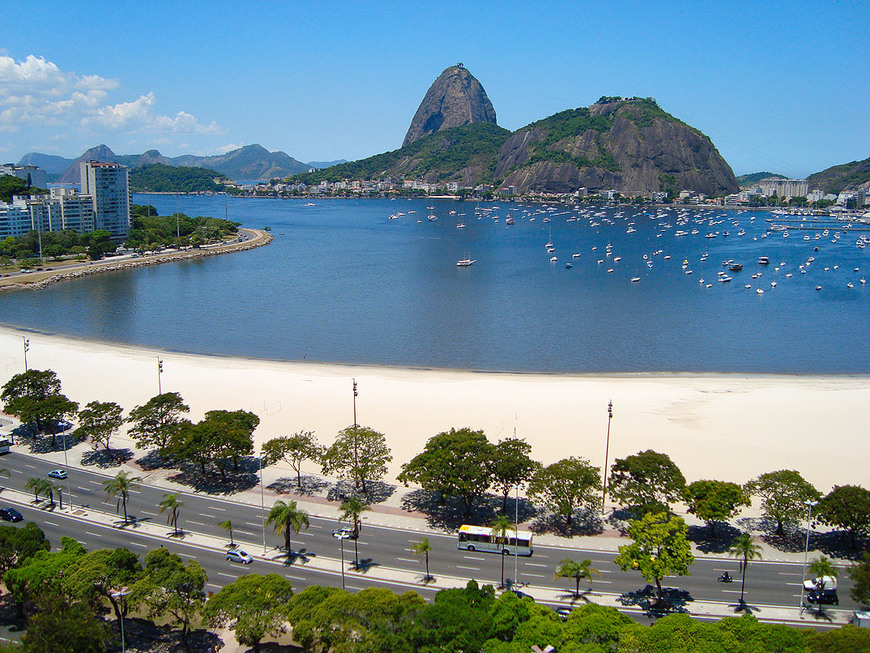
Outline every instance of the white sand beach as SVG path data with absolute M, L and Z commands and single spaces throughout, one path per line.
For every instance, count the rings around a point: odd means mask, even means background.
M 621 375 L 601 376 L 482 373 L 447 370 L 425 370 L 283 362 L 178 354 L 0 328 L 0 385 L 24 368 L 23 336 L 29 338 L 28 366 L 56 371 L 66 395 L 82 405 L 93 400 L 118 402 L 126 412 L 158 393 L 157 357 L 163 359 L 162 390 L 179 392 L 189 405 L 194 421 L 211 409 L 246 409 L 262 418 L 255 435 L 257 442 L 300 430 L 313 430 L 322 443 L 329 444 L 339 430 L 353 423 L 352 378 L 358 382 L 357 421 L 385 433 L 394 454 L 390 477 L 436 433 L 454 426 L 483 429 L 492 442 L 515 433 L 532 444 L 534 457 L 546 464 L 570 455 L 588 457 L 596 466 L 604 463 L 608 400 L 613 402 L 609 461 L 649 448 L 671 455 L 689 481 L 706 478 L 743 482 L 763 472 L 786 468 L 796 469 L 825 493 L 835 484 L 867 484 L 867 441 L 870 431 L 864 410 L 870 403 L 870 376 Z

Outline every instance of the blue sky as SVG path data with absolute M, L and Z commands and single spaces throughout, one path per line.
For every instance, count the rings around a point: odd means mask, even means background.
M 558 111 L 591 104 L 602 95 L 654 96 L 663 108 L 707 134 L 737 174 L 766 170 L 800 178 L 829 166 L 870 156 L 870 94 L 868 84 L 870 2 L 467 2 L 296 3 L 292 2 L 86 2 L 6 3 L 0 28 L 0 161 L 17 161 L 30 150 L 76 157 L 89 147 L 103 142 L 122 155 L 157 149 L 166 155 L 219 153 L 254 142 L 304 161 L 360 158 L 399 147 L 424 92 L 444 68 L 460 61 L 482 82 L 496 110 L 499 124 L 513 130 Z

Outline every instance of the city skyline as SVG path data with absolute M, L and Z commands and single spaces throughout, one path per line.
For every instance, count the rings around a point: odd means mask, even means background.
M 88 3 L 89 11 L 71 11 L 66 4 L 52 2 L 5 8 L 8 20 L 0 44 L 0 161 L 16 162 L 31 150 L 73 158 L 103 142 L 120 155 L 157 149 L 167 156 L 220 154 L 254 142 L 304 161 L 354 160 L 398 148 L 424 93 L 444 68 L 461 61 L 478 78 L 492 101 L 501 126 L 514 130 L 562 110 L 589 105 L 603 95 L 654 97 L 665 110 L 708 135 L 737 175 L 764 170 L 799 178 L 833 165 L 866 158 L 870 152 L 865 108 L 870 97 L 862 78 L 869 50 L 860 30 L 870 16 L 868 7 L 858 3 L 716 3 L 679 7 L 658 3 L 500 5 L 445 3 L 432 10 L 387 3 L 377 13 L 356 2 L 324 6 L 269 3 L 243 13 L 227 2 L 187 4 L 182 16 L 167 2 L 127 7 L 121 15 L 105 2 Z

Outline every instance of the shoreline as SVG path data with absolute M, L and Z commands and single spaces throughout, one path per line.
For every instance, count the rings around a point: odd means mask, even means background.
M 849 455 L 866 451 L 866 426 L 861 408 L 870 402 L 870 376 L 828 376 L 640 373 L 613 375 L 574 375 L 401 368 L 198 355 L 57 336 L 0 326 L 0 385 L 23 370 L 23 337 L 29 338 L 28 366 L 37 369 L 52 369 L 59 375 L 65 395 L 82 405 L 93 400 L 118 402 L 128 412 L 158 393 L 157 359 L 163 360 L 160 389 L 179 392 L 191 409 L 189 418 L 196 421 L 209 409 L 250 410 L 262 419 L 254 437 L 257 447 L 272 437 L 312 429 L 321 444 L 330 444 L 338 431 L 353 423 L 352 379 L 358 382 L 359 423 L 385 433 L 394 457 L 386 477 L 393 483 L 402 465 L 421 451 L 427 439 L 441 431 L 467 426 L 484 431 L 492 443 L 515 434 L 531 443 L 533 458 L 547 464 L 568 456 L 584 456 L 597 466 L 603 465 L 608 401 L 614 401 L 608 462 L 649 448 L 670 455 L 690 482 L 706 477 L 743 483 L 758 474 L 779 469 L 796 469 L 825 493 L 834 485 L 867 484 L 863 455 Z

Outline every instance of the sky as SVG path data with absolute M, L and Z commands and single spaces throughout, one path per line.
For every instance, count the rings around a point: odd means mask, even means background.
M 767 170 L 799 179 L 829 166 L 870 157 L 870 38 L 870 3 L 829 1 L 753 2 L 599 2 L 595 0 L 568 2 L 250 2 L 226 1 L 44 2 L 4 4 L 0 26 L 0 162 L 16 162 L 30 151 L 76 158 L 90 147 L 104 143 L 119 155 L 157 149 L 166 156 L 219 154 L 255 142 L 304 162 L 358 159 L 400 147 L 411 120 L 428 87 L 445 68 L 460 61 L 481 82 L 493 104 L 500 125 L 512 131 L 564 109 L 588 106 L 604 95 L 653 97 L 670 113 L 707 134 L 737 175 Z

